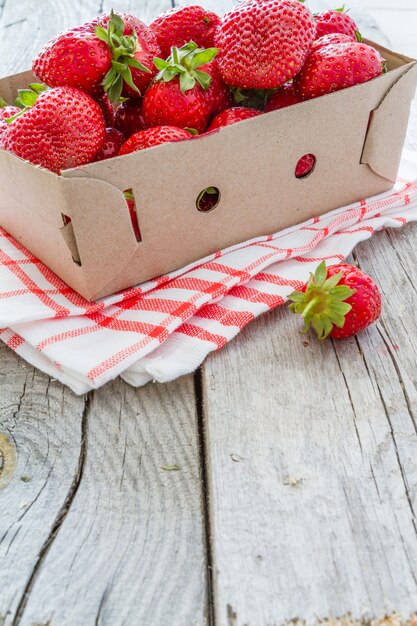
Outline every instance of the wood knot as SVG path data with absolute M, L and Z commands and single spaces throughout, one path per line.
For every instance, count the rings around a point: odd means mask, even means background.
M 16 470 L 17 462 L 16 446 L 5 433 L 0 433 L 0 489 L 4 489 L 12 479 Z

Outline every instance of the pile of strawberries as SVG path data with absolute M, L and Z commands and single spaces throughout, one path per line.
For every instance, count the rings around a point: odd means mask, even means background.
M 362 42 L 355 23 L 346 11 L 338 10 L 313 15 L 301 0 L 242 0 L 222 18 L 198 6 L 179 7 L 160 15 L 148 26 L 132 15 L 111 13 L 60 34 L 46 44 L 33 61 L 32 69 L 39 82 L 19 91 L 14 107 L 0 101 L 0 147 L 34 164 L 58 173 L 65 169 L 147 148 L 168 141 L 188 140 L 230 124 L 373 79 L 384 71 L 384 60 L 378 51 Z M 299 164 L 299 177 L 309 166 L 308 162 Z

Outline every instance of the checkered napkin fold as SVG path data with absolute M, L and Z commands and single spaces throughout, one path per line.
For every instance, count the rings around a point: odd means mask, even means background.
M 244 326 L 260 314 L 284 303 L 289 293 L 303 285 L 322 259 L 330 265 L 342 261 L 357 244 L 383 228 L 400 226 L 417 219 L 417 155 L 404 151 L 396 186 L 389 192 L 336 210 L 280 232 L 239 244 L 205 258 L 182 269 L 93 303 L 84 300 L 6 232 L 0 228 L 0 339 L 25 360 L 68 386 L 78 395 L 97 388 L 119 375 L 130 384 L 140 386 L 151 380 L 165 382 L 195 370 L 210 352 L 220 348 L 237 335 Z

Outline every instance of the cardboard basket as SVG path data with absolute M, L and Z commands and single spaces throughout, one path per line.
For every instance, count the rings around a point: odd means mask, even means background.
M 0 150 L 0 225 L 85 298 L 96 299 L 179 268 L 235 243 L 274 232 L 341 206 L 390 189 L 395 182 L 406 132 L 410 106 L 417 80 L 417 62 L 369 42 L 379 49 L 388 62 L 388 72 L 372 81 L 244 121 L 195 140 L 161 145 L 150 149 L 64 171 L 59 176 Z M 25 87 L 34 77 L 29 71 L 0 80 L 0 96 L 11 103 L 18 88 Z M 200 192 L 210 186 L 218 187 L 221 201 L 214 210 L 205 213 L 197 210 L 196 200 Z M 123 191 L 133 189 L 142 241 L 136 240 Z M 314 154 L 317 164 L 308 178 L 295 178 L 295 165 L 303 154 Z M 63 216 L 71 217 L 65 226 Z

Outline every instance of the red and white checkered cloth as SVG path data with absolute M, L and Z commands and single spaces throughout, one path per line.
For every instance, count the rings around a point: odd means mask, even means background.
M 303 285 L 322 259 L 332 265 L 345 259 L 357 243 L 368 238 L 377 230 L 388 227 L 397 227 L 417 219 L 417 155 L 406 151 L 403 156 L 398 181 L 392 191 L 337 210 L 280 232 L 228 248 L 178 271 L 93 303 L 84 300 L 7 233 L 0 228 L 0 338 L 21 357 L 80 394 L 99 387 L 119 375 L 130 384 L 140 386 L 151 380 L 165 382 L 195 370 L 210 352 L 224 346 L 249 322 L 260 314 L 284 303 L 289 293 Z

